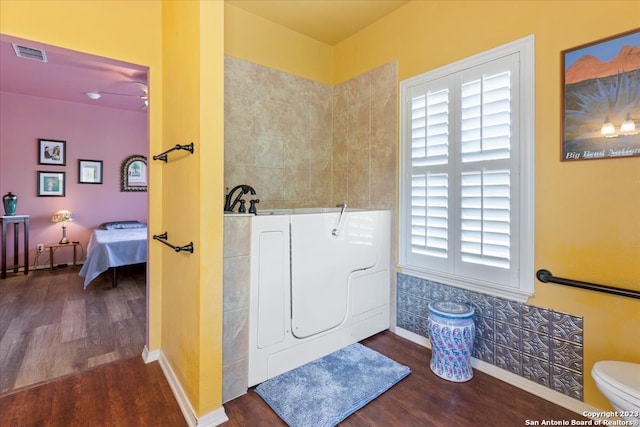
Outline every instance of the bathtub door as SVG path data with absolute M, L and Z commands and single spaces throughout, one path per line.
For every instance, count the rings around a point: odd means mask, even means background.
M 376 264 L 380 238 L 376 224 L 379 220 L 377 212 L 346 212 L 337 237 L 331 234 L 337 223 L 338 213 L 295 215 L 290 216 L 291 232 L 291 289 L 292 333 L 299 338 L 305 338 L 337 327 L 347 318 L 350 294 L 349 282 L 351 274 L 356 271 L 371 268 Z

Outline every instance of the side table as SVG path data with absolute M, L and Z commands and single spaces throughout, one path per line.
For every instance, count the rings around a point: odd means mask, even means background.
M 13 265 L 9 266 L 8 268 L 13 269 L 13 273 L 17 273 L 19 267 L 24 267 L 24 274 L 27 275 L 29 268 L 29 215 L 9 215 L 4 216 L 0 216 L 1 231 L 2 258 L 0 278 L 5 280 L 7 271 L 7 266 L 6 258 L 7 254 L 6 248 L 7 238 L 7 224 L 14 224 L 14 258 Z M 21 222 L 23 225 L 24 231 L 23 235 L 24 241 L 23 247 L 24 255 L 24 265 L 18 265 L 19 259 L 19 226 Z
M 78 242 L 70 242 L 68 243 L 54 243 L 46 244 L 45 247 L 49 252 L 50 263 L 51 271 L 53 271 L 54 267 L 54 253 L 58 248 L 65 247 L 73 247 L 73 266 L 75 267 L 77 264 L 77 247 L 81 244 Z

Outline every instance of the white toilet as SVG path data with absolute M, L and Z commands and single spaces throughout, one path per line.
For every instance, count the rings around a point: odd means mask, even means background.
M 594 364 L 591 374 L 600 392 L 606 397 L 617 412 L 619 417 L 626 421 L 631 421 L 633 426 L 640 426 L 640 364 L 627 362 L 615 361 L 599 361 Z

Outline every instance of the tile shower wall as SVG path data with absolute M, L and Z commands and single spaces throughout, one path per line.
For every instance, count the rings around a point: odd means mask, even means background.
M 476 327 L 476 334 L 472 356 L 576 399 L 583 400 L 583 318 L 450 286 L 402 274 L 397 274 L 397 326 L 414 333 L 428 338 L 427 320 L 429 303 L 436 300 L 447 300 L 465 303 L 475 308 L 474 320 Z
M 239 184 L 249 184 L 255 188 L 261 201 L 257 209 L 309 207 L 327 207 L 346 201 L 350 207 L 388 209 L 395 208 L 397 148 L 397 66 L 395 62 L 377 68 L 335 87 L 325 85 L 242 60 L 226 56 L 225 61 L 225 187 L 231 188 Z M 225 217 L 224 236 L 223 403 L 246 393 L 248 373 L 249 259 L 249 220 L 245 217 Z
M 351 206 L 358 208 L 385 209 L 395 209 L 397 166 L 397 146 L 396 142 L 397 128 L 397 63 L 393 62 L 374 69 L 335 86 L 333 100 L 333 200 L 335 204 L 345 201 Z
M 251 223 L 248 217 L 234 217 L 224 217 L 223 306 L 223 403 L 246 393 L 248 381 L 248 331 L 249 309 L 250 255 L 250 235 Z
M 332 98 L 333 94 L 332 87 L 232 57 L 225 56 L 225 165 L 224 180 L 226 189 L 242 183 L 255 187 L 260 201 L 257 209 L 330 206 L 331 197 Z
M 257 208 L 327 207 L 346 201 L 351 207 L 392 209 L 395 205 L 397 111 L 397 67 L 395 62 L 377 68 L 334 87 L 309 80 L 229 56 L 225 58 L 225 187 L 230 188 L 239 184 L 249 184 L 255 188 L 261 201 Z

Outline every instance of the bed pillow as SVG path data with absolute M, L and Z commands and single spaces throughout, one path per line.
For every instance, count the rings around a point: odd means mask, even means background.
M 99 228 L 105 230 L 129 229 L 144 228 L 147 226 L 139 221 L 114 221 L 112 222 L 106 222 L 101 224 Z

